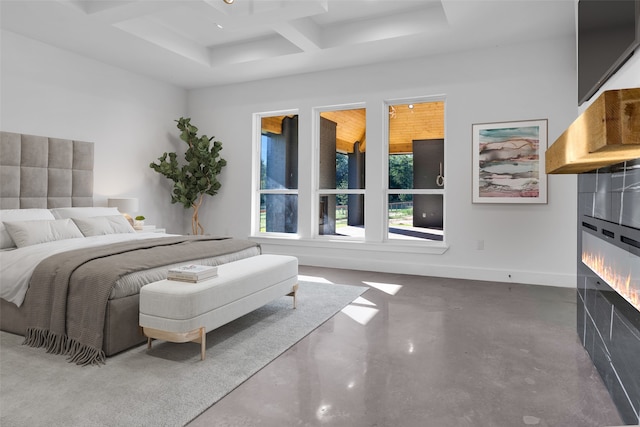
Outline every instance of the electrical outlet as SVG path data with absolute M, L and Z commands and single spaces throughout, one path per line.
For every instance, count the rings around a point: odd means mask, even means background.
M 480 239 L 482 240 L 477 240 L 476 250 L 484 250 L 484 240 Z

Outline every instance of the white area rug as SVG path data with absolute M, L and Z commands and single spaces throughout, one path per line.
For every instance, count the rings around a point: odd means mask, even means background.
M 67 363 L 64 356 L 47 354 L 44 350 L 21 345 L 23 337 L 0 332 L 0 423 L 3 427 L 26 426 L 180 426 L 186 424 L 354 300 L 368 288 L 364 287 L 301 282 L 298 294 L 298 309 L 292 309 L 292 299 L 288 297 L 281 298 L 208 334 L 206 360 L 200 361 L 200 345 L 195 343 L 178 344 L 155 341 L 152 349 L 148 352 L 145 344 L 107 359 L 107 365 L 82 367 Z

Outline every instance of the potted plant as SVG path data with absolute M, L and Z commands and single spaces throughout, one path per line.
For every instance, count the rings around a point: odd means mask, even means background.
M 144 223 L 145 217 L 141 215 L 134 217 L 134 229 L 142 229 L 144 225 Z
M 198 128 L 190 123 L 191 118 L 181 118 L 177 121 L 177 127 L 181 132 L 180 137 L 188 146 L 184 154 L 185 164 L 179 165 L 176 152 L 169 153 L 165 152 L 162 156 L 158 158 L 158 163 L 151 163 L 149 167 L 173 181 L 173 190 L 171 196 L 171 203 L 180 203 L 186 208 L 193 208 L 192 223 L 192 234 L 204 234 L 204 229 L 199 221 L 199 210 L 205 195 L 216 195 L 221 186 L 216 176 L 221 172 L 222 167 L 226 166 L 226 160 L 220 158 L 219 152 L 222 148 L 222 143 L 218 141 L 212 141 L 214 137 L 197 136 Z

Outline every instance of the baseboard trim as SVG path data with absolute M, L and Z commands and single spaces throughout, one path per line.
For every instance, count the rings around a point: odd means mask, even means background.
M 368 271 L 372 271 L 388 273 L 451 278 L 471 280 L 491 281 L 509 283 L 517 283 L 570 288 L 576 288 L 576 275 L 518 270 L 511 270 L 496 268 L 481 268 L 470 266 L 458 266 L 408 262 L 388 261 L 377 259 L 358 258 L 355 264 L 353 258 L 323 255 L 293 254 L 284 251 L 280 254 L 287 254 L 297 256 L 300 265 Z M 263 248 L 264 253 L 277 253 L 270 250 L 282 249 L 278 247 L 267 248 L 268 252 Z

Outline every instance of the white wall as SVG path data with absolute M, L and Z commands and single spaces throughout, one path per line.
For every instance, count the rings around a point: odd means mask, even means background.
M 201 131 L 223 142 L 222 156 L 229 162 L 220 177 L 222 184 L 221 192 L 203 206 L 201 220 L 209 233 L 247 237 L 250 233 L 252 122 L 252 113 L 297 108 L 300 113 L 300 129 L 301 171 L 307 168 L 312 136 L 310 121 L 313 107 L 359 102 L 367 102 L 367 150 L 375 150 L 382 142 L 384 100 L 407 97 L 438 95 L 446 95 L 446 206 L 445 219 L 448 250 L 442 255 L 423 253 L 401 248 L 391 252 L 370 250 L 374 245 L 350 245 L 356 248 L 343 249 L 306 239 L 295 241 L 263 241 L 263 251 L 296 254 L 304 264 L 416 274 L 568 286 L 575 287 L 576 219 L 576 179 L 574 175 L 548 177 L 548 205 L 499 205 L 471 203 L 471 125 L 477 123 L 548 118 L 550 145 L 577 116 L 575 65 L 575 40 L 568 38 L 514 46 L 504 46 L 482 51 L 474 51 L 372 66 L 338 70 L 193 91 L 189 93 L 188 114 Z M 367 183 L 382 183 L 380 167 L 367 163 Z M 476 250 L 478 240 L 484 240 L 484 250 Z
M 189 216 L 180 205 L 171 205 L 169 181 L 149 168 L 149 164 L 166 151 L 177 151 L 179 132 L 173 121 L 185 114 L 187 103 L 186 91 L 6 31 L 2 31 L 1 84 L 2 89 L 0 118 L 1 130 L 6 131 L 95 142 L 95 173 L 94 177 L 95 205 L 106 206 L 106 199 L 111 196 L 139 197 L 140 213 L 148 218 L 147 223 L 165 227 L 171 232 L 186 233 Z

